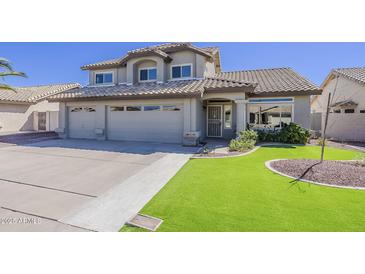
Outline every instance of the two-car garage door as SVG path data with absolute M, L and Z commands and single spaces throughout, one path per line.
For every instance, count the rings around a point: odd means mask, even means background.
M 106 136 L 108 140 L 140 141 L 168 143 L 181 143 L 183 134 L 183 110 L 181 105 L 160 105 L 150 106 L 107 106 L 106 113 Z M 69 138 L 84 138 L 91 139 L 96 138 L 95 132 L 96 118 L 96 114 L 95 107 L 81 107 L 77 108 L 69 108 Z
M 117 107 L 109 106 L 107 113 L 107 138 L 110 140 L 146 141 L 155 142 L 178 143 L 182 143 L 183 127 L 183 112 L 181 107 L 171 106 L 131 106 Z

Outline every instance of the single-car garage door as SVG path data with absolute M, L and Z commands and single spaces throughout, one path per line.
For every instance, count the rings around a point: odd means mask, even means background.
M 95 139 L 95 131 L 94 133 L 95 127 L 95 106 L 81 106 L 79 107 L 69 107 L 68 123 L 69 137 L 72 138 Z
M 143 141 L 169 143 L 181 143 L 183 134 L 183 109 L 182 105 L 164 105 L 132 106 L 109 106 L 107 113 L 107 139 L 112 140 Z

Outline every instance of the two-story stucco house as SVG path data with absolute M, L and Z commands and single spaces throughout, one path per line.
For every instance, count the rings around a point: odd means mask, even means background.
M 317 114 L 321 113 L 321 125 L 322 131 L 325 123 L 326 110 L 328 102 L 328 95 L 331 94 L 330 105 L 330 109 L 326 132 L 326 136 L 330 138 L 342 141 L 365 141 L 365 69 L 363 66 L 358 68 L 343 68 L 333 69 L 326 78 L 322 84 L 323 94 L 319 96 L 314 97 L 311 104 L 313 114 Z
M 292 121 L 306 128 L 310 128 L 310 95 L 320 94 L 319 88 L 289 68 L 268 69 L 227 72 L 221 72 L 220 55 L 217 47 L 199 48 L 189 43 L 169 43 L 130 51 L 124 57 L 83 66 L 82 70 L 89 70 L 89 85 L 80 89 L 66 92 L 53 96 L 50 100 L 60 102 L 59 135 L 66 138 L 80 138 L 108 140 L 124 140 L 195 144 L 200 139 L 211 137 L 231 139 L 238 132 L 249 127 L 262 127 L 278 129 Z

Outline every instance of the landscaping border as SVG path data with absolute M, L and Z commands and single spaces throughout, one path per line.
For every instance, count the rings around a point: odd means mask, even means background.
M 234 155 L 218 156 L 210 156 L 212 157 L 206 156 L 191 156 L 190 159 L 210 159 L 229 158 L 233 158 L 243 156 L 245 156 L 254 152 L 260 148 L 262 147 L 269 146 L 276 146 L 280 145 L 285 146 L 306 146 L 302 144 L 292 144 L 276 142 L 262 142 L 257 145 L 252 149 L 246 152 Z M 205 148 L 203 146 L 198 152 L 197 154 Z
M 365 187 L 360 187 L 342 186 L 329 184 L 317 182 L 305 179 L 300 179 L 286 174 L 279 171 L 275 169 L 271 166 L 271 163 L 274 162 L 282 160 L 291 160 L 289 159 L 275 159 L 267 161 L 266 160 L 265 165 L 266 167 L 273 172 L 282 176 L 290 178 L 298 181 L 305 182 L 317 185 L 324 186 L 332 187 L 337 188 L 347 189 L 358 190 L 365 190 Z M 354 160 L 350 160 L 348 161 L 352 161 Z
M 255 146 L 253 149 L 249 150 L 249 151 L 234 155 L 218 156 L 194 156 L 194 155 L 189 158 L 191 159 L 211 159 L 228 158 L 233 158 L 247 155 L 252 153 L 259 149 L 261 146 L 260 144 L 259 146 Z

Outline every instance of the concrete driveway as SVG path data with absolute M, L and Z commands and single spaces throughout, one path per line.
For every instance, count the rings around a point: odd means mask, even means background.
M 188 148 L 177 145 L 134 142 L 94 141 L 90 140 L 62 140 L 58 139 L 23 145 L 0 144 L 0 231 L 117 231 L 121 225 L 141 209 L 187 161 L 196 148 Z

